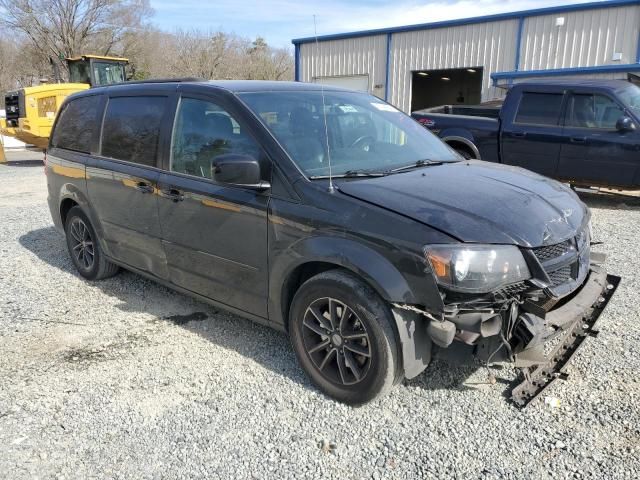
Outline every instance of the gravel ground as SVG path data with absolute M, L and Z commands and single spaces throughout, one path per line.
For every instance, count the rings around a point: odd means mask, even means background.
M 556 382 L 545 394 L 560 399 L 559 408 L 537 401 L 521 412 L 515 409 L 501 396 L 513 371 L 497 370 L 498 384 L 487 383 L 487 370 L 434 363 L 417 379 L 403 383 L 381 401 L 356 409 L 329 400 L 312 387 L 297 364 L 286 336 L 193 300 L 128 272 L 96 284 L 84 281 L 74 272 L 62 237 L 53 229 L 46 202 L 46 189 L 42 166 L 31 163 L 0 165 L 0 477 L 10 479 L 59 478 L 413 478 L 638 478 L 640 474 L 640 319 L 638 243 L 640 236 L 640 199 L 606 195 L 583 195 L 593 209 L 595 238 L 607 242 L 599 249 L 609 254 L 608 270 L 623 277 L 623 282 L 600 322 L 601 336 L 589 340 L 571 364 L 569 382 Z

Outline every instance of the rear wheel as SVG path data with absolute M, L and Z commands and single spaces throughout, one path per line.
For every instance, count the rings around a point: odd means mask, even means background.
M 462 147 L 453 147 L 456 152 L 460 155 L 466 160 L 474 159 L 475 157 L 466 149 Z
M 66 239 L 69 252 L 73 262 L 80 275 L 89 280 L 100 280 L 114 275 L 118 272 L 119 267 L 105 258 L 101 251 L 97 236 L 88 218 L 79 207 L 72 207 L 67 214 L 65 225 Z
M 350 273 L 338 270 L 332 270 L 315 276 L 303 284 L 294 297 L 290 311 L 289 329 L 293 347 L 302 366 L 313 381 L 323 392 L 345 403 L 356 405 L 365 403 L 388 392 L 399 376 L 398 350 L 390 310 L 379 296 L 367 285 Z

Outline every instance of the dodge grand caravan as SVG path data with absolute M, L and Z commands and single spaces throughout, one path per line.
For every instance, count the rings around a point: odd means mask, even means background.
M 594 324 L 618 285 L 619 278 L 605 273 L 602 255 L 591 252 L 590 211 L 567 186 L 522 169 L 462 158 L 414 120 L 375 97 L 346 90 L 299 83 L 232 81 L 157 81 L 96 88 L 69 97 L 58 115 L 50 142 L 46 166 L 50 210 L 57 228 L 65 234 L 69 253 L 79 273 L 88 280 L 104 279 L 124 268 L 287 333 L 302 367 L 321 390 L 344 403 L 361 404 L 380 396 L 403 379 L 420 375 L 434 355 L 450 352 L 484 363 L 513 362 L 522 374 L 509 394 L 516 405 L 524 406 L 556 378 L 563 376 L 565 365 L 586 337 L 595 334 Z

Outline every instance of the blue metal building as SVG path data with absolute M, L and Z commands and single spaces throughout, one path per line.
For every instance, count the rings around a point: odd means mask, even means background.
M 640 73 L 640 0 L 611 0 L 524 11 L 458 20 L 323 36 L 295 39 L 295 74 L 297 80 L 341 85 L 370 92 L 408 112 L 424 107 L 449 103 L 478 103 L 501 98 L 505 93 L 503 87 L 522 80 L 562 76 L 635 79 Z

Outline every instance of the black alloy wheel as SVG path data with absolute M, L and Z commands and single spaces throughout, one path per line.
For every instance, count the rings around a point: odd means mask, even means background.
M 74 258 L 75 265 L 81 270 L 88 272 L 94 267 L 95 259 L 94 240 L 89 229 L 81 217 L 74 217 L 69 224 L 70 244 L 71 252 Z
M 369 285 L 349 271 L 338 269 L 321 273 L 309 279 L 301 285 L 295 294 L 289 312 L 289 333 L 294 350 L 301 365 L 312 381 L 326 394 L 342 402 L 353 405 L 361 405 L 385 394 L 402 378 L 402 374 L 395 322 L 389 306 Z
M 68 211 L 65 221 L 65 228 L 66 240 L 70 256 L 74 265 L 82 277 L 91 280 L 99 280 L 115 275 L 119 270 L 118 266 L 107 259 L 102 253 L 98 236 L 89 219 L 79 206 L 75 206 Z
M 371 362 L 371 350 L 369 336 L 363 324 L 356 313 L 346 305 L 338 300 L 326 297 L 318 299 L 307 308 L 303 322 L 303 338 L 306 351 L 317 369 L 325 375 L 330 381 L 345 385 L 354 385 L 363 380 L 367 375 Z

